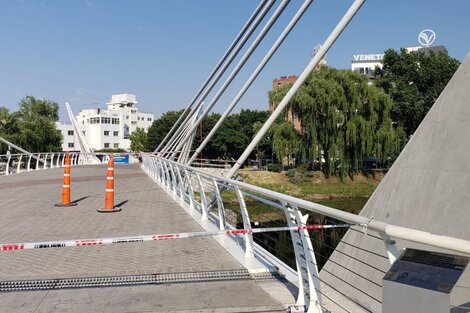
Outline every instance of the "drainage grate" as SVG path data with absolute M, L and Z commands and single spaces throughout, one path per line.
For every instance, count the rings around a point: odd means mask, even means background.
M 98 277 L 75 278 L 55 279 L 28 280 L 10 281 L 0 281 L 0 292 L 24 291 L 41 290 L 50 290 L 76 288 L 107 287 L 153 284 L 183 283 L 194 282 L 223 281 L 229 280 L 268 279 L 273 279 L 278 277 L 279 275 L 275 273 L 269 273 L 252 275 L 246 270 L 229 270 L 225 271 L 212 271 L 202 272 L 180 273 L 147 274 L 139 275 L 118 276 Z

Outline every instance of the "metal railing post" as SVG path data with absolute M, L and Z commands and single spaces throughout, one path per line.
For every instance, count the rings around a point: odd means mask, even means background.
M 243 228 L 246 229 L 251 230 L 251 223 L 244 198 L 242 193 L 238 186 L 236 186 L 235 189 L 239 203 L 242 218 L 243 222 Z M 253 258 L 254 256 L 253 243 L 253 238 L 252 234 L 246 234 L 244 235 L 245 245 L 245 257 L 249 258 Z
M 32 169 L 30 167 L 32 156 L 32 154 L 30 154 L 27 162 L 27 170 L 28 172 Z
M 196 172 L 196 176 L 199 188 L 201 205 L 202 211 L 202 215 L 201 219 L 204 220 L 208 220 L 208 209 L 207 200 L 203 186 L 200 176 L 198 172 Z
M 5 175 L 9 175 L 10 173 L 10 165 L 11 155 L 8 155 L 7 159 L 6 170 Z
M 21 162 L 23 155 L 24 154 L 20 154 L 19 157 L 17 167 L 16 173 L 20 173 L 21 169 Z
M 41 153 L 40 155 L 39 153 L 37 158 L 36 165 L 36 170 L 40 169 L 39 168 L 39 165 Z
M 179 167 L 176 167 L 176 170 L 175 168 L 179 182 L 178 186 L 179 184 L 180 199 L 182 202 L 185 201 L 185 194 L 183 182 Z
M 195 198 L 194 191 L 192 185 L 191 176 L 187 169 L 185 167 L 184 169 L 185 177 L 186 177 L 188 184 L 188 191 L 190 203 L 190 209 L 196 209 Z
M 298 305 L 303 305 L 307 306 L 308 312 L 322 313 L 321 302 L 320 283 L 318 269 L 313 249 L 307 229 L 299 231 L 291 230 L 290 232 L 293 244 L 297 268 L 299 287 L 299 292 L 296 303 Z M 308 217 L 308 215 L 302 215 L 299 209 L 295 205 L 291 205 L 285 202 L 281 202 L 283 206 L 287 221 L 289 227 L 297 227 L 306 225 Z
M 44 158 L 43 165 L 43 169 L 46 169 L 47 167 L 47 160 L 48 154 L 46 153 Z
M 219 226 L 219 230 L 225 230 L 225 212 L 223 202 L 217 181 L 214 179 L 212 179 L 212 180 L 214 187 L 214 192 L 216 197 L 218 209 Z

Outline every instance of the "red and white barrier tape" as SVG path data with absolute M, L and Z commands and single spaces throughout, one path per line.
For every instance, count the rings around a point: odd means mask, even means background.
M 339 228 L 344 228 L 358 225 L 346 224 L 339 224 L 335 225 L 310 225 L 294 227 L 279 227 L 267 228 L 245 229 L 238 229 L 218 231 L 208 232 L 194 232 L 165 234 L 145 235 L 137 236 L 115 237 L 92 239 L 64 240 L 39 242 L 20 243 L 8 244 L 0 244 L 0 251 L 24 250 L 33 249 L 56 248 L 68 247 L 91 246 L 137 242 L 167 240 L 200 237 L 220 236 L 227 235 L 236 235 L 260 233 L 284 231 L 316 230 L 320 229 Z

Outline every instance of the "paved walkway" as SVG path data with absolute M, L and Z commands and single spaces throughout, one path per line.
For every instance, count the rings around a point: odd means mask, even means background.
M 110 214 L 100 214 L 95 211 L 104 204 L 106 166 L 90 166 L 72 167 L 72 201 L 78 201 L 78 206 L 66 208 L 55 207 L 53 203 L 60 202 L 62 169 L 53 169 L 0 177 L 0 243 L 8 243 L 65 239 L 81 239 L 116 236 L 198 231 L 203 229 L 136 165 L 117 165 L 115 177 L 115 203 L 121 206 L 122 212 Z M 212 238 L 192 238 L 189 239 L 104 246 L 0 252 L 0 281 L 11 280 L 67 278 L 160 273 L 172 273 L 229 270 L 242 269 L 241 265 L 235 260 Z M 248 311 L 257 312 L 282 311 L 282 307 L 258 286 L 258 282 L 246 280 L 211 283 L 193 283 L 147 286 L 5 293 L 0 294 L 0 312 L 168 312 L 172 311 L 205 312 L 239 312 Z

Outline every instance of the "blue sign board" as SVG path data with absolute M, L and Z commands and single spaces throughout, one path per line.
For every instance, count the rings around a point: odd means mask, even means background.
M 129 155 L 114 154 L 113 157 L 113 159 L 115 163 L 128 164 L 129 162 Z

